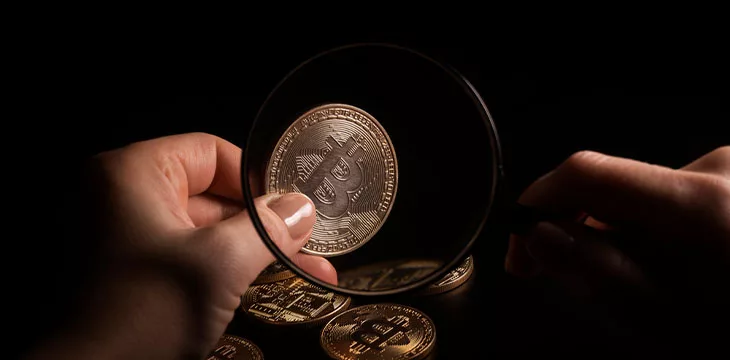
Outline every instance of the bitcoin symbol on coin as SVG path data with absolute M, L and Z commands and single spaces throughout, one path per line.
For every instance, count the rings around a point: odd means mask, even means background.
M 397 304 L 370 304 L 351 309 L 336 316 L 325 325 L 320 334 L 320 344 L 324 350 L 331 358 L 341 360 L 351 359 L 370 360 L 382 360 L 386 359 L 403 360 L 421 359 L 433 349 L 436 339 L 436 334 L 433 322 L 423 313 L 413 308 Z
M 351 351 L 359 355 L 371 350 L 380 352 L 388 345 L 406 345 L 411 342 L 406 335 L 409 319 L 401 315 L 388 318 L 383 318 L 367 319 L 361 324 L 359 329 L 355 330 L 352 335 L 353 341 L 350 347 Z
M 236 350 L 235 346 L 228 344 L 224 344 L 216 349 L 208 358 L 208 360 L 223 359 L 233 359 L 237 351 Z
M 330 149 L 326 154 L 323 161 L 317 167 L 307 180 L 303 180 L 301 176 L 297 178 L 294 184 L 297 188 L 315 202 L 315 207 L 320 213 L 329 218 L 334 219 L 341 217 L 348 209 L 350 201 L 348 194 L 359 188 L 362 182 L 362 170 L 358 162 L 364 152 L 361 146 L 350 136 L 344 145 L 340 144 L 334 137 L 330 136 L 326 139 L 326 143 Z
M 351 302 L 351 298 L 336 294 L 297 277 L 292 277 L 281 281 L 250 286 L 242 297 L 241 308 L 245 313 L 266 323 L 281 325 L 317 325 L 346 310 Z
M 224 334 L 219 340 L 216 348 L 210 352 L 206 360 L 263 360 L 263 355 L 260 349 L 253 343 L 247 339 L 232 335 Z
M 301 115 L 284 133 L 274 148 L 266 169 L 265 184 L 267 193 L 279 193 L 298 192 L 306 194 L 315 204 L 317 216 L 309 241 L 302 247 L 302 252 L 322 256 L 332 256 L 341 255 L 355 250 L 371 239 L 380 228 L 390 213 L 396 196 L 398 179 L 397 159 L 389 136 L 373 116 L 354 106 L 342 104 L 329 104 L 314 108 Z

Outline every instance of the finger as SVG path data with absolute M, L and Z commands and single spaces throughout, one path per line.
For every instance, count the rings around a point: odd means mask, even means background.
M 274 261 L 274 257 L 256 231 L 248 210 L 244 211 L 215 225 L 215 235 L 214 243 L 210 245 L 216 249 L 215 253 L 223 259 L 225 264 L 233 268 L 223 272 L 230 273 L 237 289 L 242 293 L 263 269 Z M 314 204 L 305 195 L 297 193 L 292 193 L 284 195 L 269 195 L 258 198 L 254 201 L 258 215 L 268 236 L 283 253 L 290 258 L 294 256 L 308 240 L 316 218 Z
M 202 194 L 193 196 L 188 199 L 187 210 L 189 216 L 195 226 L 198 227 L 209 226 L 221 221 L 229 218 L 241 212 L 244 208 L 242 204 L 214 195 L 204 193 Z
M 526 248 L 526 238 L 522 236 L 511 234 L 509 240 L 507 255 L 505 259 L 505 270 L 515 276 L 528 278 L 536 275 L 541 271 L 540 267 L 529 254 Z M 584 219 L 583 224 L 589 227 L 600 230 L 610 230 L 612 227 L 589 216 Z
M 305 272 L 323 281 L 334 285 L 338 285 L 336 268 L 326 259 L 322 257 L 298 252 L 291 259 L 295 264 Z
M 589 284 L 594 295 L 606 296 L 607 291 L 616 293 L 623 292 L 632 292 L 647 288 L 647 283 L 644 272 L 627 256 L 616 248 L 606 239 L 601 238 L 602 231 L 595 231 L 579 224 L 564 224 L 560 226 L 546 221 L 538 224 L 526 238 L 526 248 L 530 255 L 540 266 L 542 273 L 560 280 L 567 280 L 566 284 L 576 286 L 576 279 L 581 278 L 580 283 Z
M 595 152 L 585 151 L 574 154 L 559 166 L 552 174 L 535 182 L 518 199 L 521 204 L 532 206 L 555 213 L 570 214 L 578 214 L 584 212 L 602 222 L 613 224 L 620 223 L 643 223 L 650 226 L 665 225 L 667 212 L 681 207 L 680 213 L 684 213 L 685 205 L 693 205 L 690 182 L 679 172 L 672 169 L 628 159 L 609 156 Z M 656 216 L 660 212 L 665 216 Z
M 155 184 L 164 184 L 170 191 L 162 194 L 175 196 L 178 203 L 185 205 L 189 196 L 200 194 L 207 191 L 212 194 L 236 200 L 243 200 L 240 177 L 241 149 L 227 141 L 213 135 L 202 133 L 190 133 L 188 134 L 169 136 L 132 144 L 121 150 L 121 171 L 127 176 L 146 176 L 151 178 L 138 181 L 151 181 Z
M 590 216 L 591 220 L 617 227 L 627 224 L 641 224 L 647 228 L 659 229 L 671 232 L 667 224 L 681 224 L 688 211 L 697 210 L 703 206 L 694 194 L 698 191 L 696 183 L 680 172 L 672 169 L 628 159 L 609 156 L 595 152 L 585 151 L 576 153 L 547 175 L 534 182 L 520 196 L 518 203 L 556 214 L 561 214 L 568 218 L 577 218 L 586 214 Z M 517 273 L 522 269 L 531 268 L 529 261 L 525 261 L 524 250 L 519 236 L 514 236 L 510 243 L 511 249 L 505 262 L 511 264 L 510 272 Z
M 715 174 L 719 175 L 728 179 L 730 179 L 730 146 L 724 146 L 714 150 L 683 167 L 682 170 L 704 173 Z
M 613 227 L 603 222 L 599 221 L 592 217 L 588 216 L 583 223 L 585 225 L 595 229 L 602 230 L 611 230 Z

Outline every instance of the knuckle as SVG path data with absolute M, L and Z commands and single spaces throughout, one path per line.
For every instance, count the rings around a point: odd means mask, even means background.
M 718 203 L 718 206 L 720 210 L 720 213 L 724 214 L 728 224 L 730 227 L 730 181 L 724 178 L 717 176 L 719 177 L 714 177 L 713 186 L 714 197 Z
M 197 131 L 199 132 L 194 132 L 188 133 L 188 136 L 195 138 L 206 139 L 218 139 L 218 137 L 209 133 L 203 132 Z
M 730 201 L 730 181 L 720 176 L 702 174 L 704 175 L 695 177 L 695 186 L 698 192 L 700 192 L 704 194 L 706 198 L 725 202 Z
M 215 226 L 211 227 L 201 228 L 196 230 L 198 237 L 205 240 L 205 251 L 195 251 L 196 257 L 195 262 L 201 274 L 207 275 L 207 278 L 220 278 L 221 274 L 227 275 L 240 273 L 240 259 L 244 259 L 246 254 L 246 247 L 240 242 L 230 240 L 236 238 L 236 234 L 232 229 L 222 226 Z M 214 258 L 216 261 L 209 261 Z
M 281 218 L 280 218 L 267 208 L 265 209 L 260 209 L 258 212 L 266 232 L 271 239 L 280 246 L 285 242 L 288 241 L 290 236 L 286 225 Z
M 718 148 L 709 153 L 710 154 L 728 162 L 728 165 L 730 165 L 730 145 L 726 145 Z
M 726 146 L 722 146 L 710 152 L 707 156 L 709 158 L 714 162 L 718 164 L 721 169 L 728 171 L 730 171 L 730 145 Z
M 573 154 L 564 161 L 560 166 L 561 169 L 573 173 L 583 173 L 589 171 L 597 165 L 607 160 L 608 156 L 598 152 L 587 150 L 583 150 Z
M 213 146 L 220 138 L 217 136 L 204 132 L 192 132 L 179 135 L 173 135 L 172 138 L 186 142 L 190 142 L 195 143 L 199 146 Z
M 730 179 L 730 146 L 722 146 L 709 152 L 692 162 L 688 167 L 692 168 L 696 171 L 708 174 L 715 174 L 723 176 L 727 179 Z
M 726 231 L 730 231 L 730 180 L 724 178 L 720 176 L 710 175 L 695 176 L 695 194 L 709 217 L 716 218 Z

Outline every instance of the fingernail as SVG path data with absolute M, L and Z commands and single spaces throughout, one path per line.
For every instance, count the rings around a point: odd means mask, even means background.
M 520 277 L 531 277 L 536 275 L 538 269 L 535 265 L 534 260 L 526 252 L 525 244 L 522 238 L 515 235 L 511 235 L 507 256 L 505 258 L 504 266 L 506 272 L 512 275 Z
M 294 241 L 300 241 L 310 233 L 315 222 L 316 218 L 314 205 L 310 199 L 305 195 L 300 193 L 290 193 L 274 198 L 266 205 L 272 210 L 285 222 L 291 237 Z
M 535 227 L 531 233 L 527 236 L 526 247 L 529 254 L 536 260 L 554 259 L 565 255 L 572 247 L 574 243 L 574 239 L 558 226 L 548 222 L 540 222 Z

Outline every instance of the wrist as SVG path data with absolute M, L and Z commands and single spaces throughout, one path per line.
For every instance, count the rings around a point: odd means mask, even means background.
M 73 323 L 50 338 L 27 358 L 32 359 L 147 359 L 183 359 L 205 356 L 193 344 L 200 344 L 200 339 L 195 339 L 199 334 L 193 330 L 200 324 L 194 324 L 192 303 L 172 277 L 149 274 L 135 274 L 127 272 L 122 276 L 116 276 L 109 278 L 94 291 L 90 293 L 82 308 L 82 312 L 75 317 Z

